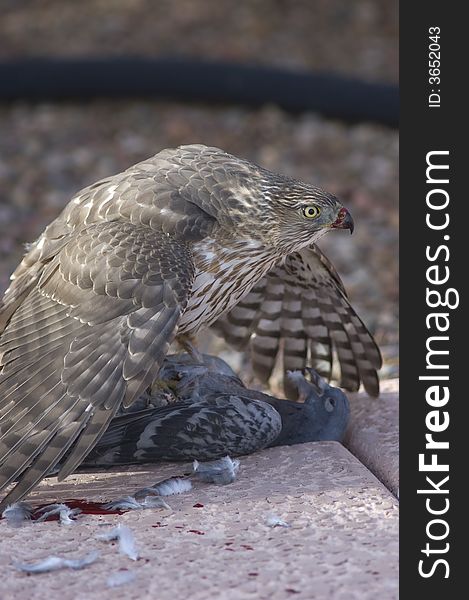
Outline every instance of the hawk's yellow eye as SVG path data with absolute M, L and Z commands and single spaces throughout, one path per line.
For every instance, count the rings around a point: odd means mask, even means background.
M 305 217 L 311 219 L 318 217 L 320 213 L 320 208 L 314 205 L 311 205 L 303 207 L 302 212 Z

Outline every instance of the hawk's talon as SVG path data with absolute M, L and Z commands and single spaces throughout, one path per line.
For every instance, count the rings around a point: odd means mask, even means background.
M 198 349 L 193 338 L 189 336 L 185 335 L 181 335 L 177 337 L 177 340 L 182 349 L 190 355 L 194 362 L 194 363 L 204 365 L 204 359 L 202 353 Z

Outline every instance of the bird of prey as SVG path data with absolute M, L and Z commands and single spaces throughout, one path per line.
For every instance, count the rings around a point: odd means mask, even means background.
M 249 454 L 267 447 L 296 444 L 314 441 L 341 440 L 348 424 L 350 411 L 347 396 L 338 388 L 330 386 L 310 368 L 311 382 L 299 371 L 288 372 L 288 377 L 299 392 L 301 402 L 278 399 L 259 391 L 246 388 L 239 378 L 222 359 L 202 354 L 202 364 L 194 365 L 190 355 L 179 354 L 166 357 L 159 374 L 162 380 L 171 382 L 170 386 L 157 385 L 112 420 L 107 430 L 83 462 L 84 466 L 108 466 L 138 463 L 149 463 L 165 460 L 199 460 L 208 461 L 224 457 Z
M 99 181 L 80 191 L 32 245 L 14 274 L 0 306 L 0 490 L 17 481 L 2 503 L 19 501 L 60 462 L 59 480 L 73 472 L 98 441 L 121 406 L 129 407 L 154 380 L 173 339 L 186 343 L 201 329 L 222 319 L 218 326 L 229 342 L 251 347 L 255 370 L 264 378 L 268 377 L 277 354 L 282 351 L 286 370 L 311 366 L 327 376 L 335 353 L 341 366 L 341 386 L 356 390 L 361 380 L 371 395 L 377 395 L 380 353 L 367 330 L 350 305 L 338 275 L 315 244 L 330 229 L 354 229 L 351 215 L 336 197 L 312 185 L 270 171 L 212 147 L 189 145 L 165 150 L 119 174 Z

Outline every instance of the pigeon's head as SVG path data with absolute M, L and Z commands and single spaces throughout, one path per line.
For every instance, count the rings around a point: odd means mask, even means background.
M 306 410 L 305 429 L 310 436 L 313 429 L 315 433 L 315 440 L 341 440 L 349 421 L 350 411 L 348 398 L 341 389 L 330 385 L 313 369 L 306 368 L 306 372 L 309 376 L 309 381 L 301 371 L 291 371 L 287 373 L 288 379 L 297 387 L 300 401 L 304 402 Z

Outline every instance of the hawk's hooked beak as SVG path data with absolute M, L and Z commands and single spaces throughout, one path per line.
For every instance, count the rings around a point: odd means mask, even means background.
M 354 222 L 352 216 L 346 208 L 341 208 L 338 214 L 337 220 L 333 222 L 331 226 L 333 228 L 349 229 L 351 234 L 353 233 L 354 229 Z

